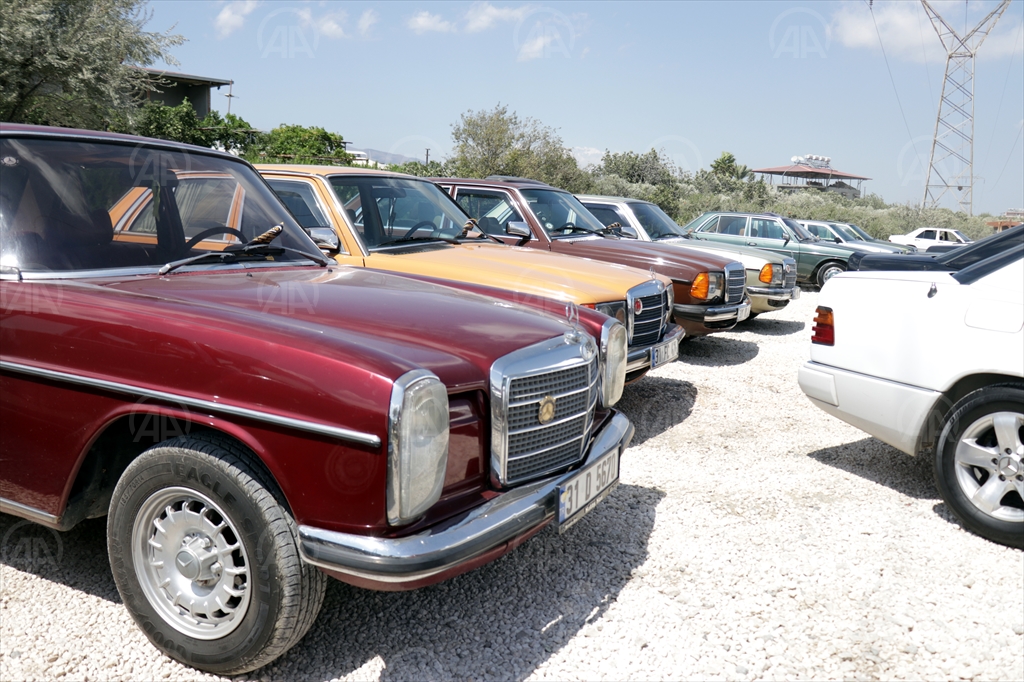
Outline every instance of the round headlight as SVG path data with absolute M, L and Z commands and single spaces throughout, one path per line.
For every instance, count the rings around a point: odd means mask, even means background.
M 626 305 L 625 301 L 614 301 L 616 302 L 599 303 L 595 305 L 595 309 L 600 312 L 613 318 L 621 324 L 625 325 L 627 320 Z
M 446 388 L 436 375 L 426 370 L 418 369 L 403 374 L 393 385 L 389 414 L 387 513 L 389 524 L 399 525 L 411 522 L 428 510 L 440 497 L 446 472 L 449 437 L 449 408 Z
M 620 400 L 624 388 L 627 362 L 627 331 L 625 327 L 617 322 L 608 319 L 602 327 L 601 342 L 602 389 L 601 394 L 603 407 L 610 407 Z

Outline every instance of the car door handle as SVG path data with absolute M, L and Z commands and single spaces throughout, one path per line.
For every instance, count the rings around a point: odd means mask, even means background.
M 745 243 L 749 246 L 757 246 L 757 243 L 751 242 L 750 242 Z

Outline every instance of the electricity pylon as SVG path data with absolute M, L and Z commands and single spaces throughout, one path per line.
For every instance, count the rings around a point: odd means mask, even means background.
M 1004 0 L 966 35 L 961 36 L 937 12 L 926 0 L 920 1 L 947 53 L 945 74 L 939 105 L 922 207 L 937 207 L 941 199 L 948 193 L 954 196 L 961 210 L 973 216 L 974 71 L 974 59 L 981 45 L 1009 5 L 1011 0 Z

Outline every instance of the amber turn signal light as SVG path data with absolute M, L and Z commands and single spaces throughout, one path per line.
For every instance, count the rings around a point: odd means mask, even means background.
M 707 272 L 701 272 L 695 278 L 691 286 L 690 293 L 692 297 L 699 299 L 705 299 L 708 297 L 709 283 L 709 278 Z
M 817 307 L 812 330 L 812 343 L 823 345 L 833 346 L 835 341 L 834 318 L 832 309 L 827 307 L 820 306 Z
M 773 276 L 773 267 L 771 263 L 767 263 L 761 268 L 758 280 L 769 285 L 772 282 Z

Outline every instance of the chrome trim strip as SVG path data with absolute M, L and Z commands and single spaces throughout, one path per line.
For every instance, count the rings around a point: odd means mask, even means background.
M 530 458 L 542 453 L 550 451 L 573 443 L 584 438 L 585 434 L 581 434 L 573 438 L 547 447 L 532 451 L 523 453 L 509 458 L 508 462 L 512 462 L 526 458 Z M 577 415 L 577 417 L 584 415 Z
M 762 296 L 770 300 L 788 300 L 792 299 L 793 293 L 793 288 L 786 288 L 782 289 L 766 287 L 751 287 L 747 286 L 747 293 L 752 296 Z
M 147 397 L 211 411 L 223 413 L 319 434 L 331 436 L 339 439 L 376 447 L 381 446 L 381 439 L 376 435 L 314 422 L 306 421 L 216 402 L 99 379 L 0 360 L 0 369 L 58 381 L 98 388 L 114 392 Z
M 9 499 L 0 497 L 0 512 L 22 517 L 32 521 L 46 525 L 57 526 L 61 518 L 30 506 L 19 503 Z
M 675 313 L 678 314 L 685 319 L 689 319 L 700 322 L 719 322 L 737 318 L 740 310 L 745 307 L 750 308 L 749 299 L 741 303 L 725 306 L 716 306 L 707 308 L 697 305 L 689 305 L 677 304 L 674 308 Z
M 586 465 L 615 450 L 624 451 L 633 437 L 634 427 L 624 415 L 615 412 L 608 424 L 597 433 L 587 457 L 571 472 L 513 489 L 468 512 L 454 523 L 442 529 L 430 529 L 403 538 L 383 538 L 330 531 L 304 525 L 299 526 L 299 550 L 303 561 L 335 572 L 395 584 L 411 582 L 432 576 L 471 560 L 546 523 L 556 515 L 558 503 L 558 487 Z

